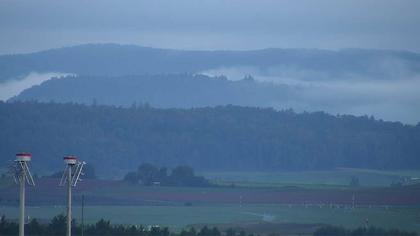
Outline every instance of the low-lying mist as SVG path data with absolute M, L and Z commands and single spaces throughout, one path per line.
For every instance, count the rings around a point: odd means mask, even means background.
M 35 85 L 38 85 L 50 79 L 55 77 L 58 78 L 63 77 L 68 75 L 70 74 L 53 72 L 45 73 L 41 73 L 31 72 L 31 73 L 18 79 L 10 80 L 0 83 L 0 101 L 5 101 L 12 97 L 17 95 L 19 94 L 26 89 L 30 88 Z
M 372 77 L 353 75 L 340 75 L 334 76 L 321 73 L 317 71 L 308 71 L 291 68 L 274 68 L 269 70 L 265 69 L 264 70 L 254 67 L 232 67 L 203 71 L 203 74 L 215 76 L 225 75 L 229 80 L 239 80 L 247 76 L 251 76 L 258 81 L 270 82 L 276 84 L 286 85 L 292 90 L 287 100 L 275 101 L 270 105 L 276 108 L 286 108 L 290 107 L 299 112 L 306 111 L 325 111 L 332 114 L 372 115 L 376 118 L 391 121 L 400 121 L 404 123 L 415 124 L 420 121 L 420 75 L 412 75 L 403 71 L 403 66 L 395 70 L 389 69 L 388 77 Z

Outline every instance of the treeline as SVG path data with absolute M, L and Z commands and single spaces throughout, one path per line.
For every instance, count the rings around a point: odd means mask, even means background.
M 77 223 L 73 220 L 72 225 L 72 235 L 82 235 L 82 229 L 83 231 L 83 235 L 88 236 L 102 236 L 106 235 L 131 236 L 222 236 L 220 235 L 229 236 L 253 236 L 253 234 L 247 234 L 243 231 L 237 231 L 233 229 L 228 229 L 225 231 L 220 231 L 217 227 L 210 228 L 205 226 L 197 230 L 194 228 L 185 229 L 179 232 L 170 232 L 167 227 L 152 226 L 146 227 L 141 225 L 139 226 L 133 225 L 111 224 L 111 222 L 107 220 L 102 219 L 94 224 L 88 224 L 83 226 Z M 59 215 L 54 217 L 48 224 L 40 224 L 38 220 L 34 218 L 25 226 L 25 235 L 34 236 L 45 236 L 66 235 L 66 217 L 62 215 Z M 3 215 L 0 221 L 0 235 L 5 236 L 14 235 L 18 235 L 18 223 L 6 219 Z
M 170 232 L 167 227 L 151 226 L 148 227 L 133 225 L 111 224 L 108 220 L 101 219 L 94 224 L 89 224 L 85 225 L 77 224 L 73 219 L 72 224 L 72 235 L 82 235 L 89 236 L 117 235 L 120 236 L 223 236 L 254 236 L 254 234 L 247 233 L 242 230 L 238 230 L 230 228 L 225 230 L 220 230 L 216 227 L 211 227 L 205 226 L 197 230 L 193 227 L 188 229 L 184 229 L 179 232 Z M 354 229 L 346 229 L 342 227 L 330 226 L 324 226 L 316 230 L 313 234 L 315 236 L 417 236 L 417 232 L 411 232 L 395 229 L 391 229 L 387 230 L 382 228 L 372 227 L 367 228 L 361 227 Z M 46 236 L 65 235 L 66 231 L 66 217 L 63 215 L 59 215 L 52 218 L 50 223 L 42 224 L 35 218 L 25 225 L 25 235 L 34 236 Z M 0 235 L 5 236 L 14 235 L 18 235 L 18 223 L 6 219 L 3 215 L 0 220 Z M 272 233 L 273 236 L 280 235 L 276 233 Z
M 202 187 L 207 187 L 211 185 L 208 180 L 201 176 L 196 176 L 193 169 L 188 166 L 179 166 L 173 169 L 169 175 L 168 169 L 164 167 L 159 168 L 151 164 L 145 163 L 138 167 L 137 171 L 127 173 L 124 177 L 124 181 L 134 184 L 140 184 L 148 186 L 154 185 L 167 186 L 179 186 Z
M 354 229 L 346 229 L 342 227 L 330 226 L 326 226 L 320 228 L 315 231 L 313 235 L 316 236 L 414 236 L 419 235 L 415 232 L 411 232 L 395 229 L 391 229 L 387 230 L 382 228 L 374 227 L 361 227 Z
M 178 73 L 197 73 L 208 70 L 221 68 L 244 67 L 259 69 L 270 76 L 284 76 L 289 70 L 306 72 L 298 74 L 306 74 L 311 71 L 316 72 L 312 75 L 331 77 L 352 77 L 347 75 L 356 75 L 360 77 L 394 78 L 404 74 L 409 76 L 419 72 L 420 54 L 403 51 L 354 49 L 338 50 L 298 49 L 269 49 L 245 51 L 195 51 L 149 48 L 130 45 L 104 44 L 88 44 L 33 53 L 17 55 L 0 55 L 0 80 L 10 79 L 33 72 L 59 72 L 75 74 L 100 75 L 122 75 L 145 74 Z M 389 66 L 390 59 L 404 65 L 404 70 L 388 70 L 383 67 L 384 63 Z
M 212 106 L 230 104 L 248 106 L 268 107 L 272 105 L 273 101 L 283 101 L 289 99 L 293 92 L 292 89 L 284 85 L 276 85 L 269 83 L 256 82 L 252 77 L 247 77 L 241 80 L 235 81 L 231 81 L 222 76 L 218 77 L 211 77 L 203 75 L 182 73 L 178 74 L 141 75 L 131 76 L 110 77 L 100 76 L 69 76 L 64 78 L 48 80 L 41 85 L 32 87 L 24 91 L 17 96 L 9 100 L 12 101 L 31 101 L 48 102 L 53 101 L 62 103 L 73 102 L 89 105 L 93 103 L 107 105 L 111 105 L 127 107 L 139 105 L 145 102 L 154 107 L 165 108 L 187 108 Z
M 393 122 L 384 122 L 367 116 L 359 117 L 347 115 L 332 116 L 322 112 L 296 114 L 291 110 L 276 111 L 272 109 L 226 106 L 191 109 L 159 109 L 143 106 L 124 108 L 109 106 L 24 102 L 8 103 L 0 102 L 0 164 L 13 159 L 16 152 L 23 151 L 32 152 L 33 156 L 32 167 L 34 171 L 62 169 L 61 156 L 71 153 L 96 166 L 97 175 L 104 176 L 118 170 L 123 175 L 141 163 L 150 163 L 154 165 L 172 167 L 180 165 L 188 165 L 197 170 L 303 170 L 326 169 L 341 167 L 387 169 L 413 169 L 420 168 L 420 125 L 414 126 Z

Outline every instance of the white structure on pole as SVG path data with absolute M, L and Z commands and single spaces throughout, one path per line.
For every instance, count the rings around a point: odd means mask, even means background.
M 84 174 L 82 172 L 83 166 L 87 163 L 85 162 L 79 162 L 75 156 L 66 156 L 63 158 L 66 165 L 66 166 L 59 184 L 60 186 L 64 186 L 67 185 L 67 227 L 66 236 L 71 236 L 71 222 L 72 218 L 71 203 L 72 198 L 71 193 L 72 195 L 71 191 L 72 187 L 75 187 L 78 181 L 81 181 L 80 176 Z
M 17 153 L 15 161 L 10 167 L 10 172 L 14 179 L 15 183 L 20 185 L 20 196 L 19 200 L 20 204 L 19 221 L 19 236 L 24 236 L 25 214 L 25 187 L 26 183 L 33 186 L 35 185 L 34 181 L 27 164 L 31 159 L 31 153 Z

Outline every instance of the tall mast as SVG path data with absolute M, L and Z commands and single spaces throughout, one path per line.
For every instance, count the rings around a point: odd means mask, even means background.
M 25 227 L 24 229 L 25 221 L 25 187 L 26 183 L 30 185 L 34 186 L 35 184 L 29 169 L 27 162 L 31 161 L 32 154 L 28 153 L 17 153 L 16 158 L 14 164 L 10 166 L 10 171 L 16 183 L 19 184 L 19 236 L 24 236 Z
M 71 232 L 72 224 L 71 226 L 72 216 L 72 187 L 75 187 L 78 181 L 81 181 L 80 176 L 83 175 L 82 172 L 83 166 L 87 163 L 83 162 L 79 162 L 75 156 L 66 156 L 63 158 L 66 165 L 64 172 L 60 181 L 60 186 L 65 186 L 66 184 L 67 190 L 67 223 L 66 236 L 71 236 Z

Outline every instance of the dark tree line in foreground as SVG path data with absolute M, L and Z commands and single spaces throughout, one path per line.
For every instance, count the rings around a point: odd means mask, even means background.
M 146 163 L 139 166 L 137 170 L 132 172 L 127 173 L 124 177 L 124 181 L 135 184 L 139 184 L 149 186 L 153 185 L 170 186 L 179 186 L 202 187 L 207 187 L 211 185 L 208 180 L 201 176 L 196 176 L 193 169 L 188 166 L 179 166 L 173 169 L 169 174 L 167 168 L 163 167 L 159 168 L 150 164 Z
M 4 163 L 13 158 L 16 152 L 25 151 L 32 152 L 33 158 L 32 165 L 34 169 L 56 170 L 62 166 L 61 157 L 66 154 L 74 154 L 95 165 L 98 174 L 103 175 L 118 169 L 126 173 L 142 162 L 172 168 L 179 165 L 188 165 L 200 170 L 301 170 L 328 169 L 338 167 L 389 169 L 409 169 L 420 168 L 420 125 L 414 126 L 376 120 L 371 117 L 358 117 L 347 115 L 333 116 L 322 112 L 298 114 L 290 110 L 278 111 L 270 109 L 228 106 L 188 109 L 157 109 L 144 106 L 134 106 L 130 108 L 123 108 L 108 106 L 89 106 L 73 104 L 39 103 L 29 102 L 0 103 L 0 163 Z
M 391 229 L 387 230 L 382 228 L 374 227 L 370 227 L 368 228 L 362 227 L 355 229 L 346 229 L 342 227 L 330 226 L 326 226 L 320 228 L 315 231 L 313 235 L 316 236 L 414 236 L 419 235 L 415 232 L 409 232 L 396 229 Z
M 167 227 L 162 228 L 157 226 L 149 227 L 130 225 L 118 225 L 112 224 L 106 220 L 102 219 L 94 224 L 88 224 L 83 227 L 83 235 L 90 236 L 104 236 L 102 235 L 129 236 L 221 236 L 222 234 L 228 236 L 247 236 L 244 231 L 238 232 L 232 229 L 229 229 L 225 231 L 220 231 L 217 227 L 210 228 L 205 226 L 198 230 L 194 228 L 183 230 L 180 233 L 170 232 Z M 57 215 L 48 224 L 40 224 L 37 219 L 32 219 L 26 226 L 25 234 L 32 236 L 48 236 L 65 235 L 66 231 L 66 217 L 62 215 Z M 0 235 L 18 235 L 18 223 L 7 220 L 3 215 L 0 221 Z M 81 235 L 82 231 L 82 225 L 73 222 L 72 231 L 73 235 Z M 253 236 L 252 234 L 248 234 L 248 236 Z
M 197 230 L 194 228 L 184 229 L 178 233 L 170 232 L 168 228 L 154 227 L 149 227 L 130 225 L 115 225 L 106 220 L 102 219 L 94 224 L 89 224 L 82 226 L 73 222 L 72 231 L 73 235 L 81 235 L 83 229 L 83 235 L 90 236 L 102 236 L 106 235 L 125 236 L 223 236 L 254 236 L 254 234 L 248 234 L 242 230 L 239 231 L 231 228 L 226 230 L 220 230 L 216 227 L 209 227 L 205 226 Z M 381 228 L 373 227 L 368 228 L 346 229 L 341 227 L 329 226 L 324 226 L 319 228 L 314 232 L 313 236 L 416 236 L 418 233 L 405 231 L 394 229 L 386 230 Z M 62 215 L 57 215 L 48 224 L 40 224 L 37 219 L 32 219 L 26 226 L 25 234 L 31 236 L 48 236 L 65 235 L 66 231 L 66 217 Z M 7 220 L 3 215 L 0 220 L 0 235 L 8 236 L 18 234 L 18 223 Z M 271 235 L 275 236 L 280 234 L 273 233 Z

